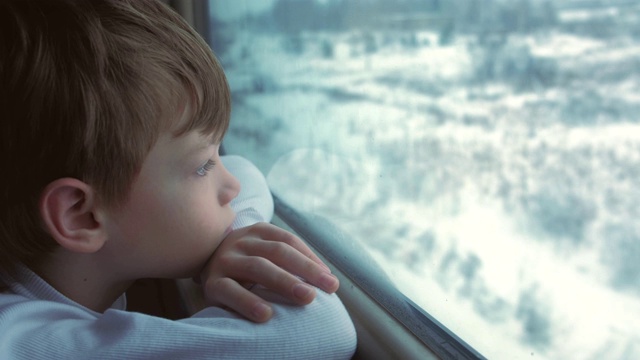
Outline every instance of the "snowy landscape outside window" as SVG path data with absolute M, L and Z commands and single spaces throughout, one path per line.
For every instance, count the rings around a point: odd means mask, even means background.
M 232 122 L 224 143 L 227 152 L 244 155 L 256 163 L 267 176 L 273 192 L 298 209 L 322 215 L 360 241 L 394 281 L 398 289 L 486 357 L 498 359 L 640 359 L 640 2 L 623 0 L 361 0 L 211 1 L 212 45 L 226 71 L 233 94 Z

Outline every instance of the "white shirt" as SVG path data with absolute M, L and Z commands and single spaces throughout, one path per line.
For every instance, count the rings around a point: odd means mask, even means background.
M 316 300 L 305 306 L 288 306 L 285 300 L 264 289 L 254 290 L 273 303 L 274 315 L 269 322 L 262 324 L 253 323 L 229 311 L 214 307 L 206 308 L 187 319 L 171 320 L 127 311 L 124 294 L 104 313 L 95 312 L 67 298 L 26 267 L 20 267 L 14 277 L 0 272 L 0 278 L 10 289 L 0 294 L 0 359 L 234 359 L 333 359 L 350 358 L 355 351 L 356 341 L 355 329 L 343 305 L 335 294 L 329 295 L 318 289 Z M 223 163 L 240 181 L 242 190 L 231 206 L 239 213 L 233 227 L 240 228 L 261 221 L 270 221 L 273 214 L 273 201 L 263 176 L 249 161 L 236 156 L 224 156 Z

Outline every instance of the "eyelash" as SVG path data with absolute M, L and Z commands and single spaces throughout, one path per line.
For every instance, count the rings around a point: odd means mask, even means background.
M 216 162 L 212 160 L 208 160 L 204 165 L 199 168 L 196 172 L 199 176 L 206 176 L 209 171 L 213 169 L 216 164 Z

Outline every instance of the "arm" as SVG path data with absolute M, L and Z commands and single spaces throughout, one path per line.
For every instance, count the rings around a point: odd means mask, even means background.
M 96 314 L 78 306 L 53 301 L 35 300 L 17 295 L 0 295 L 0 353 L 4 357 L 17 360 L 28 359 L 85 359 L 90 358 L 111 359 L 349 359 L 355 350 L 355 332 L 348 315 L 336 296 L 321 293 L 313 303 L 305 307 L 290 306 L 276 302 L 274 306 L 274 318 L 267 324 L 255 324 L 219 308 L 207 308 L 188 319 L 173 321 L 143 314 L 111 309 L 102 314 Z

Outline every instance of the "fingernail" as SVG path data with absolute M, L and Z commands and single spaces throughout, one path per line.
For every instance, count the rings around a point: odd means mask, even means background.
M 267 305 L 263 303 L 257 303 L 252 310 L 252 315 L 253 315 L 255 319 L 262 320 L 269 317 L 269 316 L 271 312 L 271 308 Z
M 310 296 L 313 291 L 313 290 L 310 286 L 303 284 L 296 284 L 293 289 L 293 292 L 296 297 L 302 300 L 306 300 Z
M 333 290 L 338 280 L 333 275 L 327 274 L 323 274 L 320 279 L 319 281 L 320 285 L 321 288 L 328 291 Z

